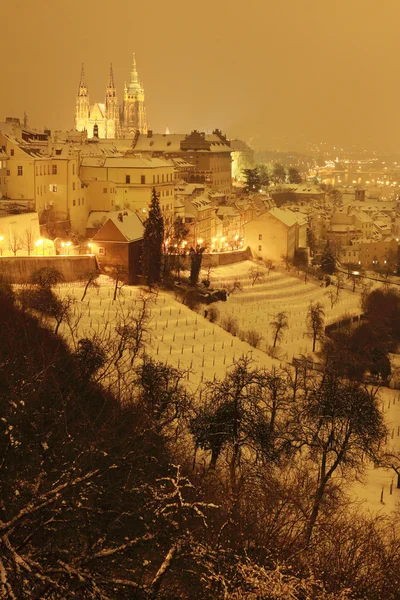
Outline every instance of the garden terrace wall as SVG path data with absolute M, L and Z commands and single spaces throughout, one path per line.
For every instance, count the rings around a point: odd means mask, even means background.
M 251 259 L 252 255 L 250 247 L 245 248 L 247 249 L 242 250 L 222 252 L 220 253 L 210 253 L 204 252 L 202 259 L 202 267 L 215 267 L 232 264 L 243 261 Z M 184 268 L 190 268 L 190 260 L 189 256 L 183 257 L 184 261 Z
M 89 271 L 99 270 L 95 256 L 35 256 L 33 257 L 0 257 L 0 275 L 11 283 L 28 283 L 31 279 L 32 273 L 42 268 L 54 268 L 61 272 L 65 281 L 73 281 L 77 280 L 83 275 Z

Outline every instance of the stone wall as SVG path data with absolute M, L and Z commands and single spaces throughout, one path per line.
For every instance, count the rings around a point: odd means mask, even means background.
M 202 260 L 202 268 L 210 266 L 213 267 L 227 265 L 251 259 L 252 255 L 251 251 L 249 247 L 245 248 L 247 249 L 228 252 L 216 253 L 204 253 Z M 183 263 L 185 268 L 190 268 L 190 257 L 186 255 L 183 259 Z
M 29 283 L 32 273 L 44 267 L 53 268 L 57 269 L 63 274 L 65 281 L 71 281 L 78 280 L 81 276 L 89 271 L 98 270 L 97 262 L 95 256 L 53 256 L 9 257 L 0 257 L 0 273 L 4 278 L 12 283 Z

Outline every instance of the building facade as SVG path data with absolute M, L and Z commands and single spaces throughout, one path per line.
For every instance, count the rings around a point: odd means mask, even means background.
M 88 138 L 114 139 L 119 138 L 132 137 L 137 133 L 147 133 L 147 127 L 144 89 L 139 80 L 135 55 L 133 55 L 133 61 L 129 81 L 124 86 L 123 101 L 122 105 L 119 104 L 112 65 L 111 66 L 105 96 L 105 102 L 90 104 L 89 92 L 84 69 L 82 64 L 80 81 L 76 100 L 75 127 L 77 131 L 87 131 Z

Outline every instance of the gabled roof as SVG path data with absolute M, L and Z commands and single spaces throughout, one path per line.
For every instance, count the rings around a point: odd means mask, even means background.
M 122 241 L 131 242 L 143 239 L 144 227 L 141 221 L 137 215 L 133 213 L 130 214 L 125 211 L 121 211 L 116 215 L 110 216 L 101 228 L 96 233 L 93 237 L 93 241 Z

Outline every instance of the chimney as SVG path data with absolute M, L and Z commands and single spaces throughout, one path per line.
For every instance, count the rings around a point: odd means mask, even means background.
M 153 134 L 153 132 L 150 128 L 147 133 L 147 137 L 150 138 L 152 138 Z

